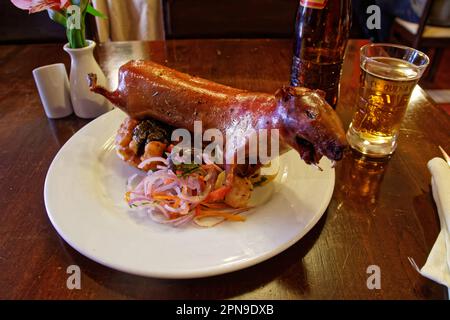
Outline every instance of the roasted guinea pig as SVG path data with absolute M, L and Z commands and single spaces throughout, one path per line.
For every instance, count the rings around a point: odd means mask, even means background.
M 119 84 L 117 90 L 112 92 L 96 84 L 96 74 L 89 74 L 90 90 L 102 95 L 130 116 L 119 129 L 117 141 L 122 157 L 136 166 L 147 157 L 159 155 L 162 149 L 169 146 L 170 132 L 173 128 L 183 128 L 194 132 L 194 121 L 201 121 L 203 130 L 216 128 L 223 132 L 240 133 L 248 130 L 277 129 L 279 133 L 280 154 L 292 148 L 298 151 L 302 159 L 309 164 L 316 164 L 323 155 L 332 160 L 340 160 L 347 145 L 342 123 L 336 113 L 324 99 L 320 91 L 299 87 L 283 87 L 274 94 L 247 91 L 233 88 L 189 75 L 149 61 L 129 61 L 119 69 Z M 156 130 L 156 137 L 150 133 Z

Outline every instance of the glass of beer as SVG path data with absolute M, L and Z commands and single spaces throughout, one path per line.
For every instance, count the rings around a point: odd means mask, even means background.
M 351 147 L 366 155 L 374 157 L 382 157 L 390 155 L 395 151 L 401 122 L 406 111 L 413 90 L 429 63 L 429 59 L 427 55 L 415 49 L 404 46 L 392 44 L 368 44 L 361 48 L 360 62 L 361 72 L 360 78 L 359 97 L 357 108 L 347 133 L 347 139 Z

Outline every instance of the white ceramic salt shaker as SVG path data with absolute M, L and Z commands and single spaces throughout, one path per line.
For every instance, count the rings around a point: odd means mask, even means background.
M 70 86 L 66 70 L 64 64 L 60 63 L 56 64 L 48 65 L 34 69 L 32 73 L 36 84 L 45 113 L 48 118 L 55 119 L 62 118 L 72 114 L 73 110 L 71 102 L 70 91 Z

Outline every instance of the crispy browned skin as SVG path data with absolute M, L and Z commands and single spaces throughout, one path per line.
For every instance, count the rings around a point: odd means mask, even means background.
M 332 160 L 340 160 L 347 144 L 341 122 L 334 110 L 329 106 L 318 91 L 297 87 L 284 87 L 275 94 L 253 92 L 237 89 L 185 74 L 150 61 L 129 61 L 119 69 L 119 85 L 116 91 L 111 92 L 97 85 L 95 75 L 89 74 L 91 90 L 104 96 L 134 119 L 153 118 L 177 128 L 185 128 L 192 131 L 196 120 L 202 121 L 203 129 L 216 128 L 224 132 L 244 132 L 248 129 L 278 129 L 280 133 L 280 144 L 281 152 L 287 150 L 289 146 L 297 150 L 307 163 L 317 163 L 323 154 Z

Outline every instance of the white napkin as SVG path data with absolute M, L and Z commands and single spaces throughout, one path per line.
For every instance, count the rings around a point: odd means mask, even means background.
M 413 259 L 409 258 L 410 261 L 420 274 L 426 277 L 446 286 L 450 289 L 450 167 L 442 158 L 434 158 L 428 162 L 428 167 L 432 175 L 431 183 L 432 187 L 433 195 L 438 211 L 441 228 L 441 230 L 431 251 L 424 266 L 420 270 Z

